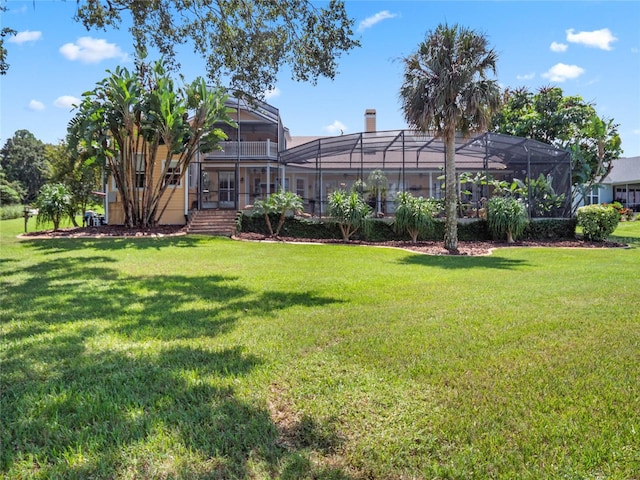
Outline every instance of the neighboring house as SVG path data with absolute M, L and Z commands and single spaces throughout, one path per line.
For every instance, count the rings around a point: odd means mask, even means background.
M 281 188 L 297 193 L 303 199 L 306 213 L 324 215 L 327 196 L 337 189 L 347 189 L 366 181 L 372 171 L 381 170 L 386 178 L 384 213 L 394 213 L 393 197 L 399 191 L 410 191 L 417 196 L 442 198 L 444 147 L 442 140 L 426 134 L 409 130 L 376 131 L 376 110 L 365 110 L 365 131 L 360 133 L 327 137 L 295 137 L 284 127 L 278 109 L 263 102 L 251 102 L 230 98 L 227 103 L 239 128 L 220 125 L 228 137 L 219 150 L 197 156 L 182 179 L 171 186 L 176 189 L 169 207 L 159 222 L 163 224 L 185 224 L 190 213 L 199 210 L 243 210 Z M 469 138 L 457 138 L 456 164 L 459 172 L 488 174 L 494 179 L 507 180 L 544 177 L 553 187 L 557 194 L 565 193 L 568 202 L 555 215 L 567 215 L 569 211 L 571 164 L 569 153 L 533 140 L 492 133 L 485 133 Z M 124 221 L 113 179 L 108 179 L 105 209 L 108 223 L 118 224 Z M 461 190 L 470 192 L 461 196 L 461 203 L 479 208 L 482 198 L 489 198 L 488 187 L 477 184 L 461 185 Z
M 600 203 L 610 203 L 614 201 L 620 202 L 622 205 L 635 211 L 640 211 L 640 157 L 630 157 L 628 158 L 620 158 L 613 161 L 613 167 L 609 175 L 603 179 L 600 185 L 594 187 L 591 193 L 587 199 L 587 204 Z

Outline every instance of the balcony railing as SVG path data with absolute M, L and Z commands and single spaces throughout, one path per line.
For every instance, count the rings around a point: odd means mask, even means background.
M 222 150 L 216 150 L 206 154 L 205 159 L 232 159 L 236 158 L 247 159 L 271 158 L 276 159 L 278 155 L 278 150 L 276 142 L 266 141 L 231 141 L 221 142 Z

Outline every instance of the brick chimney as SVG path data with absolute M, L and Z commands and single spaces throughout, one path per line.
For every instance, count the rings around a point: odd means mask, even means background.
M 365 132 L 375 132 L 376 130 L 376 110 L 374 109 L 368 109 L 366 110 L 365 111 Z

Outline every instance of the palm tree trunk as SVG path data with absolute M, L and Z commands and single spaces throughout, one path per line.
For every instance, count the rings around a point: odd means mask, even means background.
M 445 212 L 446 218 L 445 222 L 444 247 L 451 252 L 458 251 L 457 218 L 457 181 L 455 161 L 455 131 L 452 132 L 445 132 Z

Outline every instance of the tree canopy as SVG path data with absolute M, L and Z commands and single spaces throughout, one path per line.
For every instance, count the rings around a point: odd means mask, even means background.
M 490 72 L 495 74 L 497 53 L 489 47 L 487 38 L 476 31 L 455 25 L 451 26 L 444 24 L 429 32 L 414 54 L 404 58 L 404 81 L 400 91 L 403 113 L 408 124 L 422 131 L 431 132 L 443 137 L 445 145 L 445 209 L 446 219 L 444 244 L 449 251 L 457 251 L 457 180 L 455 162 L 455 137 L 457 131 L 464 132 L 486 129 L 492 114 L 498 107 L 500 102 L 499 89 L 495 80 L 487 77 Z
M 560 148 L 570 149 L 572 153 L 572 168 L 573 176 L 572 183 L 586 191 L 595 183 L 599 182 L 611 171 L 612 161 L 622 155 L 621 140 L 617 131 L 618 125 L 612 120 L 599 117 L 593 104 L 586 102 L 579 96 L 564 96 L 562 89 L 558 87 L 542 87 L 535 93 L 523 88 L 513 90 L 507 89 L 504 93 L 504 106 L 493 118 L 493 131 L 542 141 Z
M 353 37 L 353 20 L 348 17 L 343 0 L 331 0 L 325 8 L 314 6 L 310 0 L 197 0 L 77 0 L 78 6 L 76 17 L 86 28 L 119 28 L 124 17 L 131 19 L 131 31 L 136 49 L 143 53 L 154 47 L 173 65 L 178 65 L 179 60 L 176 56 L 176 46 L 189 43 L 206 60 L 208 77 L 217 83 L 224 76 L 232 88 L 242 90 L 257 97 L 275 86 L 278 73 L 285 63 L 289 65 L 293 79 L 314 82 L 320 77 L 334 78 L 337 72 L 337 58 L 360 44 Z
M 13 137 L 8 139 L 0 151 L 0 163 L 5 174 L 7 182 L 18 182 L 24 190 L 24 196 L 22 200 L 28 203 L 33 201 L 48 178 L 49 170 L 45 152 L 45 145 L 30 132 L 23 129 L 15 132 Z

